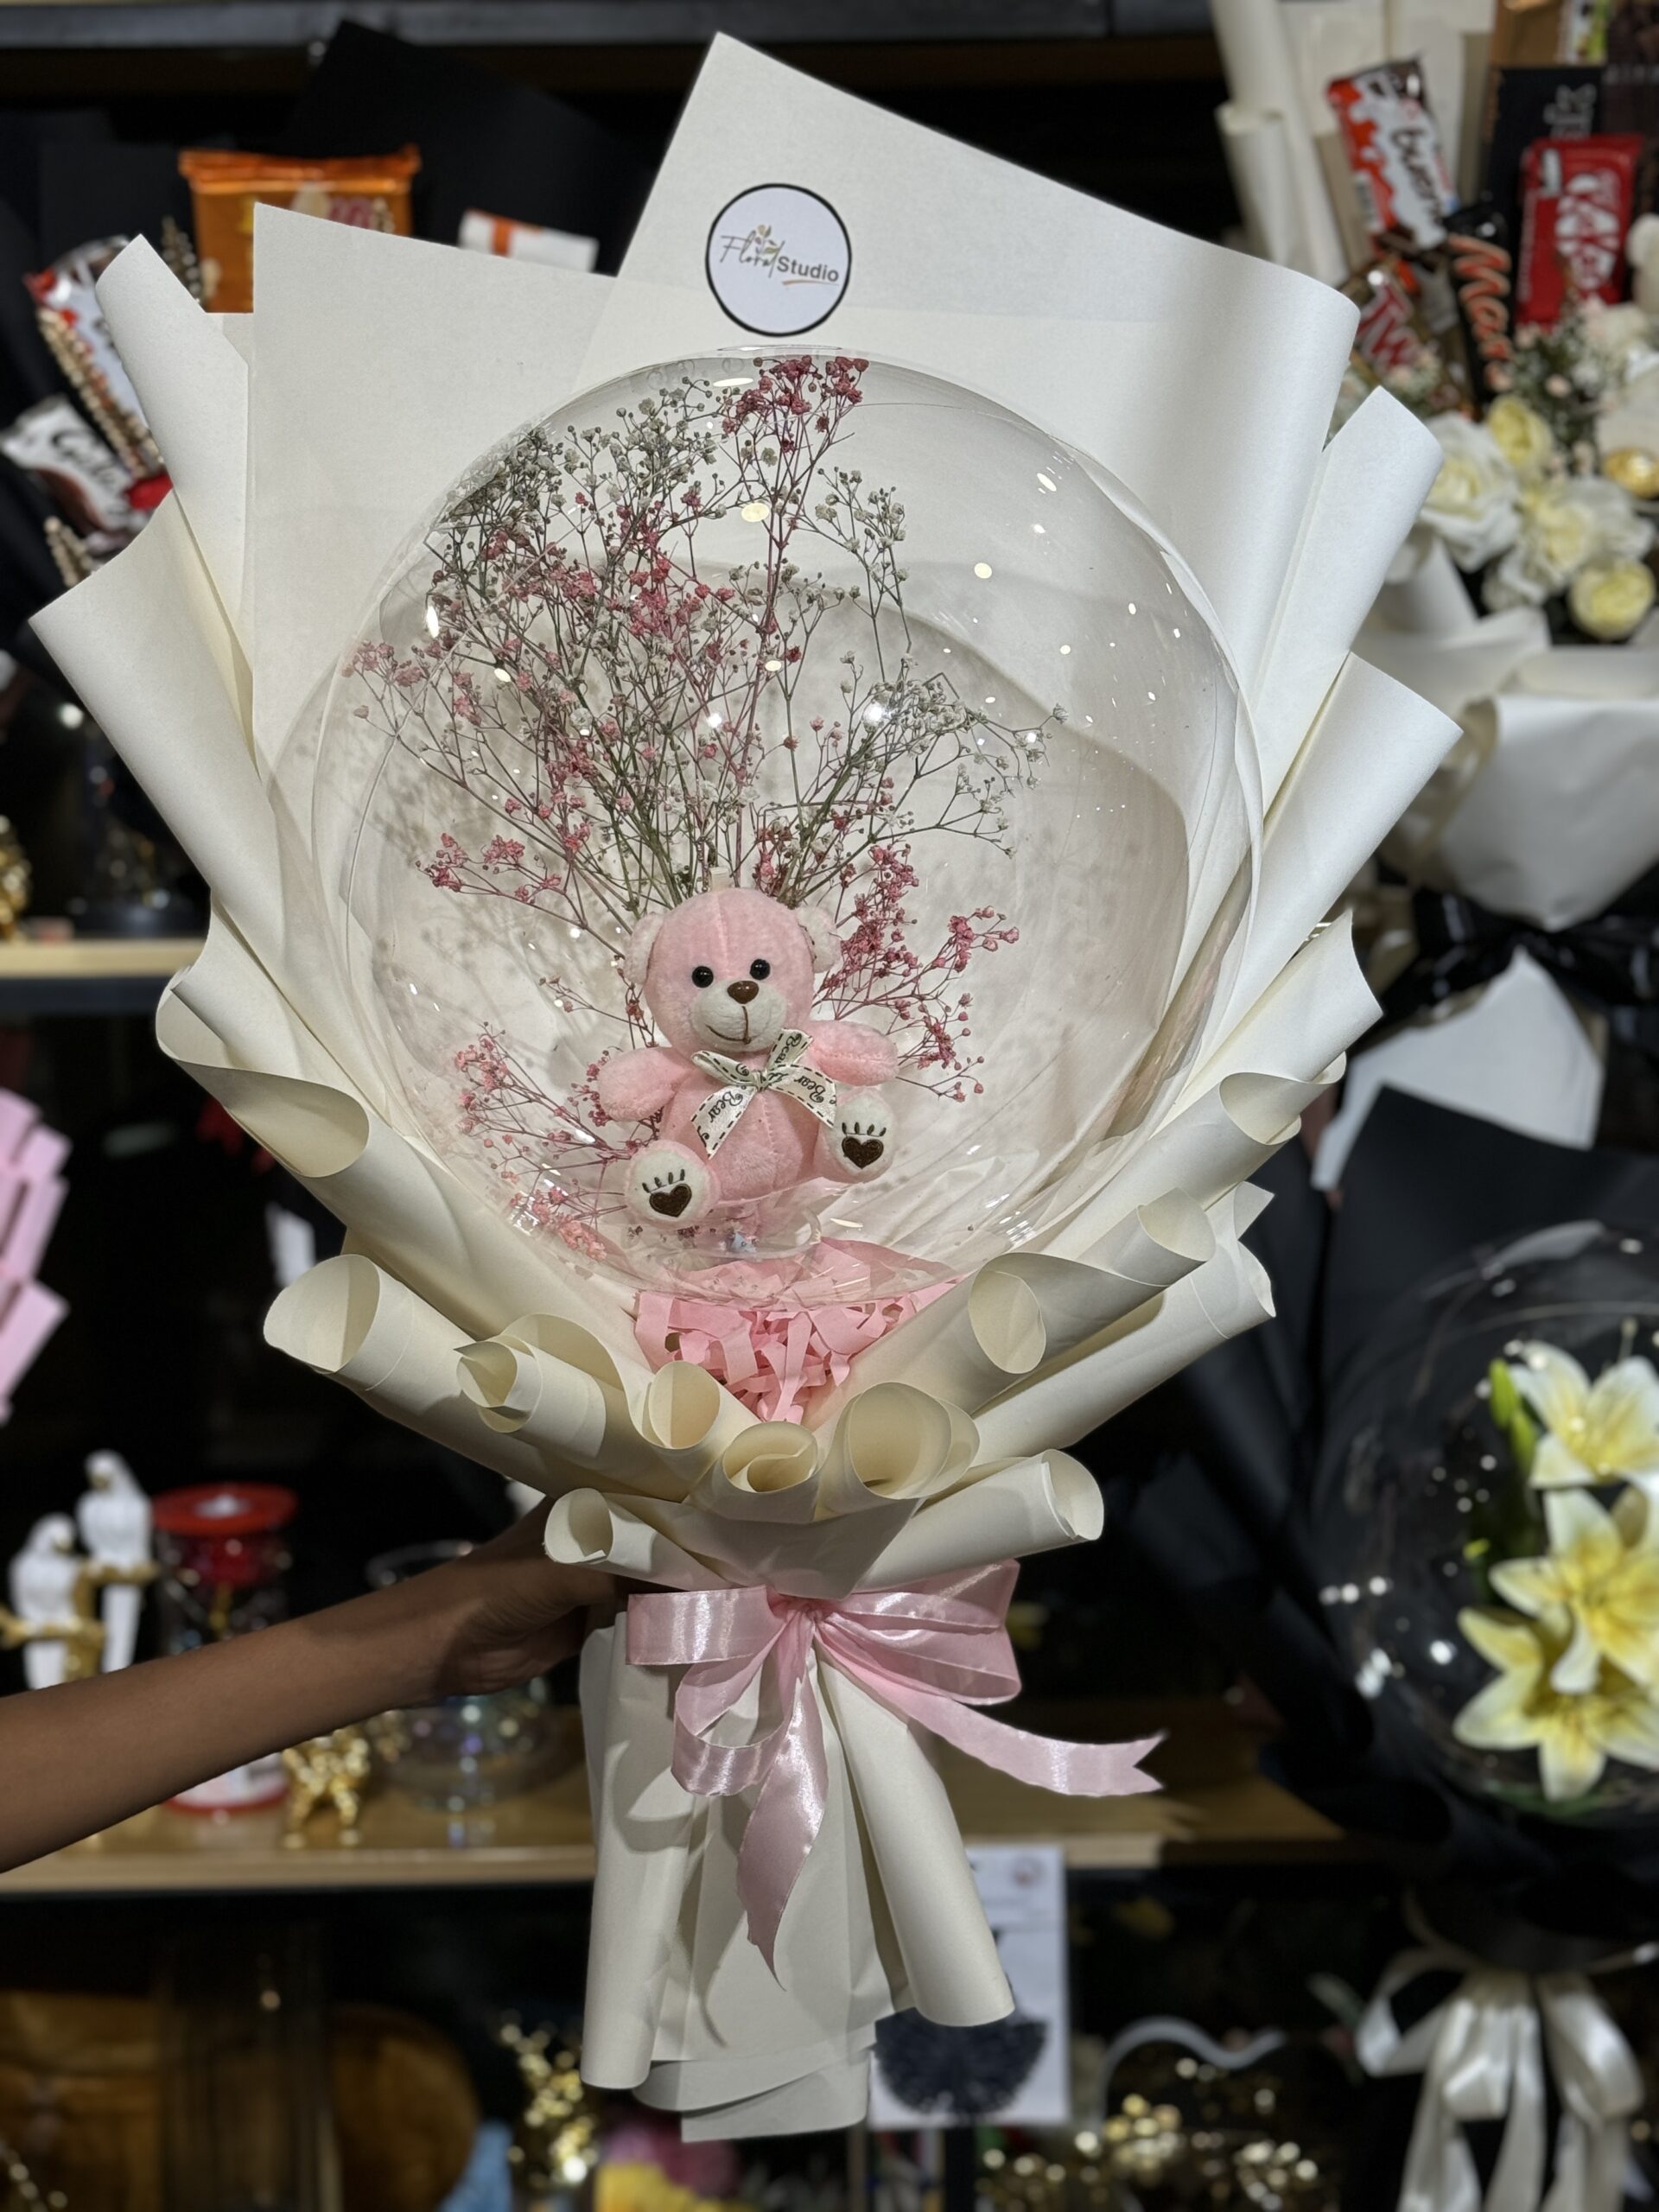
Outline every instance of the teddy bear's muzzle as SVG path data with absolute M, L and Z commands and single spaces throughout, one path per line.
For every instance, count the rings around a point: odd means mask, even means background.
M 714 982 L 699 991 L 688 1010 L 689 1025 L 699 1046 L 742 1055 L 769 1051 L 791 1014 L 789 1002 L 772 983 L 742 976 L 735 980 Z

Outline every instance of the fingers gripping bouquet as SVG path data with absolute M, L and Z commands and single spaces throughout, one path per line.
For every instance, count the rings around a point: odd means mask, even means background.
M 904 369 L 861 350 L 852 300 L 829 341 L 685 352 L 680 280 L 588 280 L 262 215 L 257 315 L 232 347 L 136 248 L 105 299 L 181 489 L 134 549 L 42 619 L 52 645 L 214 886 L 214 928 L 161 1011 L 162 1041 L 343 1219 L 347 1246 L 276 1300 L 270 1339 L 404 1422 L 552 1496 L 549 1548 L 645 1586 L 584 1656 L 583 1701 L 599 1853 L 584 2064 L 712 2135 L 838 2125 L 861 2113 L 875 2021 L 900 2004 L 955 2024 L 996 2019 L 1011 2002 L 929 1745 L 935 1738 L 1027 1783 L 1096 1795 L 1147 1789 L 1143 1745 L 1067 1745 L 1007 1727 L 984 1710 L 1018 1688 L 1003 1619 L 1020 1556 L 1099 1534 L 1099 1493 L 1065 1448 L 1138 1394 L 1268 1310 L 1265 1279 L 1239 1241 L 1261 1203 L 1249 1184 L 1372 1013 L 1344 931 L 1319 919 L 1446 745 L 1451 725 L 1346 653 L 1395 541 L 1398 485 L 1432 480 L 1433 442 L 1381 395 L 1321 454 L 1351 312 L 1328 295 L 998 171 L 1081 232 L 1073 260 L 1147 290 L 1147 329 L 1236 382 L 1227 435 L 1177 435 L 1159 358 L 1081 318 L 1029 354 L 1060 381 L 1033 396 L 995 318 L 947 315 L 948 340 L 866 298 Z M 856 181 L 977 162 L 721 45 L 632 251 L 714 188 L 683 169 L 734 143 L 720 82 L 755 71 L 743 112 L 787 116 Z M 315 368 L 323 332 L 339 370 L 323 397 Z

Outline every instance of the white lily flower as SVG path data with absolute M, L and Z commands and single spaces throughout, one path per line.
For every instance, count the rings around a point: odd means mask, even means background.
M 1646 1357 L 1628 1357 L 1611 1364 L 1592 1383 L 1580 1363 L 1560 1348 L 1542 1342 L 1529 1342 L 1509 1371 L 1516 1389 L 1545 1427 L 1534 1456 L 1530 1478 L 1535 1487 L 1586 1485 L 1611 1480 L 1659 1481 L 1659 1375 Z

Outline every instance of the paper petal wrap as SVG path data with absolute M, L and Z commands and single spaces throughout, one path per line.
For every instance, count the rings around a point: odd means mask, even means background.
M 276 1301 L 270 1339 L 406 1424 L 551 1495 L 549 1550 L 671 1592 L 770 1589 L 804 1605 L 961 1573 L 1099 1534 L 1099 1492 L 1060 1447 L 1269 1308 L 1266 1279 L 1240 1243 L 1258 1202 L 1247 1179 L 1329 1084 L 1374 1009 L 1332 903 L 1446 752 L 1456 726 L 1346 650 L 1439 450 L 1405 410 L 1379 396 L 1325 442 L 1355 315 L 1326 288 L 1171 234 L 938 139 L 721 40 L 694 92 L 620 280 L 580 277 L 259 211 L 256 314 L 224 326 L 200 316 L 141 244 L 105 277 L 105 307 L 172 462 L 175 492 L 131 548 L 40 618 L 41 635 L 213 888 L 207 948 L 163 1001 L 161 1041 L 346 1224 L 348 1247 Z M 702 272 L 710 215 L 763 175 L 788 175 L 832 203 L 861 240 L 857 278 L 811 342 L 885 353 L 976 387 L 1050 429 L 1191 567 L 1239 683 L 1240 781 L 1267 810 L 1253 884 L 1195 857 L 1186 957 L 1232 899 L 1244 913 L 1233 984 L 1211 1007 L 1184 1090 L 1074 1165 L 1033 1238 L 893 1326 L 794 1423 L 759 1422 L 708 1374 L 645 1359 L 626 1292 L 550 1239 L 524 1236 L 462 1187 L 425 1144 L 357 1018 L 338 891 L 351 855 L 310 801 L 319 767 L 314 693 L 342 643 L 339 630 L 425 505 L 496 439 L 605 377 L 729 340 Z M 635 1667 L 614 1630 L 585 1651 L 582 1692 L 599 1851 L 585 2050 L 589 2077 L 681 2113 L 692 2136 L 845 2124 L 859 2113 L 875 2021 L 912 2000 L 946 2019 L 992 2019 L 1008 2001 L 943 1789 L 910 1722 L 838 1669 L 809 1659 L 804 1681 L 823 1743 L 823 1818 L 779 1926 L 774 1974 L 745 1934 L 736 1877 L 748 1805 L 686 1791 L 672 1774 L 674 1669 Z M 1305 152 L 1286 144 L 1270 156 L 1318 264 Z M 912 241 L 967 225 L 976 254 L 916 257 Z M 1249 89 L 1260 117 L 1290 112 L 1281 73 Z M 740 1733 L 769 1726 L 757 1681 L 729 1716 Z

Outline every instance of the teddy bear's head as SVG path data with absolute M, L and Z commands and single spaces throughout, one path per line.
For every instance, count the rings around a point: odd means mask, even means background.
M 640 992 L 665 1039 L 689 1058 L 707 1049 L 740 1057 L 768 1052 L 785 1027 L 805 1020 L 813 1003 L 815 973 L 830 969 L 840 956 L 840 944 L 829 918 L 818 908 L 791 908 L 754 889 L 724 888 L 694 896 L 666 912 L 648 914 L 635 926 L 624 961 L 625 976 Z

